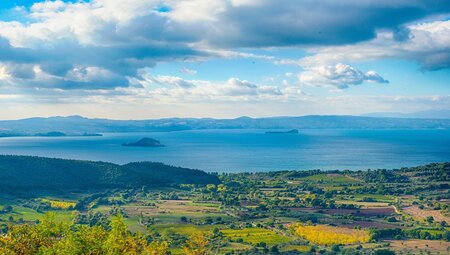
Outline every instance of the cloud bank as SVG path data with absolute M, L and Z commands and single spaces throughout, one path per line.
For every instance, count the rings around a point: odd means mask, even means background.
M 356 63 L 384 59 L 401 59 L 417 62 L 424 71 L 450 69 L 450 2 L 446 0 L 342 0 L 284 0 L 282 4 L 275 0 L 93 0 L 66 2 L 58 0 L 37 2 L 30 7 L 15 8 L 16 19 L 0 21 L 0 99 L 10 102 L 24 100 L 39 102 L 61 102 L 86 100 L 92 102 L 130 101 L 175 102 L 213 102 L 217 101 L 266 102 L 314 101 L 313 97 L 303 91 L 303 86 L 323 87 L 330 91 L 344 90 L 370 82 L 379 87 L 390 82 L 391 78 L 375 70 L 361 70 Z M 179 62 L 186 63 L 224 59 L 243 59 L 293 65 L 299 69 L 296 73 L 291 70 L 282 82 L 269 76 L 267 84 L 242 79 L 232 74 L 221 80 L 202 79 L 197 71 L 188 67 L 178 68 L 174 73 L 154 74 L 151 69 L 161 63 Z M 293 49 L 304 51 L 306 55 L 298 59 L 278 57 L 269 53 L 281 49 Z M 264 49 L 267 55 L 250 52 Z
M 359 85 L 365 82 L 384 83 L 390 83 L 386 80 L 377 73 L 373 71 L 364 72 L 348 65 L 339 63 L 335 65 L 321 66 L 315 66 L 309 67 L 303 72 L 299 74 L 299 81 L 303 84 L 315 86 L 336 88 L 337 89 L 345 89 L 350 86 Z
M 48 86 L 60 89 L 93 89 L 129 86 L 129 80 L 137 75 L 139 69 L 153 66 L 161 61 L 178 61 L 215 57 L 215 50 L 232 49 L 243 47 L 255 48 L 261 47 L 346 45 L 376 39 L 366 47 L 380 49 L 387 41 L 378 39 L 380 30 L 393 32 L 392 44 L 400 41 L 395 50 L 404 52 L 406 58 L 412 58 L 422 62 L 425 68 L 445 68 L 449 67 L 448 38 L 448 22 L 420 24 L 404 28 L 406 23 L 426 17 L 450 12 L 450 2 L 437 0 L 363 1 L 358 0 L 340 1 L 324 0 L 319 3 L 309 0 L 287 0 L 281 4 L 274 0 L 194 0 L 188 1 L 162 0 L 95 0 L 70 3 L 57 0 L 34 3 L 27 11 L 20 10 L 18 21 L 0 21 L 0 60 L 4 69 L 8 71 L 9 83 L 26 84 L 31 87 Z M 310 60 L 329 58 L 326 48 Z M 354 58 L 356 54 L 343 51 L 344 58 Z M 389 55 L 386 51 L 379 50 L 378 54 Z

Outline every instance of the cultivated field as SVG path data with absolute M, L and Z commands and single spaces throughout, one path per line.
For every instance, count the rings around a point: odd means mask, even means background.
M 262 228 L 245 228 L 243 229 L 232 229 L 220 230 L 224 235 L 234 241 L 242 240 L 242 242 L 246 243 L 255 244 L 263 242 L 269 245 L 274 245 L 289 242 L 291 239 L 285 236 L 282 236 L 271 230 Z
M 438 210 L 420 209 L 419 206 L 415 205 L 414 206 L 410 206 L 403 208 L 403 212 L 415 218 L 417 218 L 423 220 L 430 216 L 434 217 L 434 221 L 445 221 L 449 223 L 450 223 L 450 217 L 444 215 Z
M 446 255 L 450 254 L 450 243 L 445 241 L 423 240 L 389 240 L 388 242 L 391 248 L 399 254 L 421 254 Z

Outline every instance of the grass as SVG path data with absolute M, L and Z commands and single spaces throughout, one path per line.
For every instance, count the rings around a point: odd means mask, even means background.
M 182 248 L 176 247 L 171 247 L 173 248 L 169 248 L 169 251 L 171 255 L 183 255 L 185 254 Z
M 252 247 L 251 245 L 240 243 L 230 242 L 232 243 L 228 243 L 227 246 L 224 247 L 220 249 L 222 251 L 220 252 L 234 251 L 232 252 L 239 251 L 245 251 L 251 249 Z M 221 252 L 220 254 L 222 254 Z
M 264 241 L 268 245 L 275 245 L 291 241 L 291 239 L 287 237 L 278 234 L 274 231 L 262 228 L 246 228 L 242 229 L 231 229 L 221 230 L 225 237 L 229 237 L 232 241 L 236 241 L 242 237 L 243 242 L 247 243 L 256 244 Z
M 128 228 L 128 230 L 134 233 L 139 232 L 143 233 L 147 232 L 147 228 L 146 227 L 139 224 L 139 217 L 135 216 L 133 217 L 129 217 L 124 219 L 124 221 Z
M 204 225 L 184 224 L 155 224 L 157 225 L 150 226 L 149 229 L 155 231 L 159 233 L 164 233 L 168 231 L 172 231 L 181 234 L 189 236 L 190 235 L 199 232 L 206 232 L 211 231 L 215 228 L 217 227 L 221 227 L 221 225 Z
M 30 208 L 20 206 L 17 206 L 13 207 L 13 211 L 10 213 L 4 214 L 0 216 L 0 217 L 3 221 L 7 221 L 11 215 L 16 222 L 19 219 L 30 222 L 42 219 L 44 217 L 45 213 L 40 213 Z M 57 211 L 48 211 L 51 212 L 55 212 L 55 221 L 60 222 L 67 222 L 67 223 L 71 222 L 74 216 L 73 217 L 72 211 L 63 211 L 59 210 Z
M 224 220 L 228 220 L 230 217 L 224 214 L 214 214 L 194 213 L 167 213 L 165 214 L 158 214 L 151 216 L 154 217 L 155 221 L 161 224 L 170 223 L 180 223 L 180 218 L 183 216 L 187 217 L 190 220 L 203 220 L 207 218 L 217 219 L 215 218 L 220 217 Z
M 314 175 L 300 178 L 299 180 L 303 181 L 319 183 L 326 184 L 354 184 L 362 182 L 358 180 L 348 176 L 339 174 L 316 174 L 318 175 Z
M 192 202 L 188 204 L 194 206 L 207 207 L 220 208 L 221 204 L 219 203 L 212 203 L 196 202 Z
M 377 201 L 378 202 L 394 202 L 395 200 L 395 198 L 391 196 L 384 195 L 378 194 L 356 194 L 352 196 L 354 197 L 353 199 L 357 201 L 361 201 L 365 198 L 371 198 Z
M 306 245 L 288 245 L 282 248 L 283 253 L 284 252 L 293 251 L 295 251 L 303 253 L 309 253 L 311 249 L 311 247 Z

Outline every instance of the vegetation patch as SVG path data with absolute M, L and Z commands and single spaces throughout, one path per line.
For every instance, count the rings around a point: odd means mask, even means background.
M 365 243 L 369 242 L 371 238 L 369 231 L 365 230 L 350 229 L 323 225 L 305 225 L 297 224 L 293 226 L 293 228 L 296 234 L 314 244 L 325 245 L 331 245 L 335 244 L 340 245 L 344 245 L 361 243 Z
M 273 231 L 268 229 L 260 228 L 246 228 L 242 229 L 231 229 L 221 230 L 224 236 L 228 237 L 232 240 L 236 242 L 242 242 L 249 243 L 253 244 L 264 243 L 268 245 L 275 245 L 291 241 L 291 239 L 285 236 L 280 235 Z
M 282 251 L 288 252 L 289 251 L 295 251 L 303 253 L 309 253 L 311 251 L 311 247 L 307 245 L 285 245 L 287 246 L 283 247 Z
M 319 183 L 324 184 L 352 184 L 352 183 L 356 184 L 361 182 L 361 181 L 346 175 L 336 174 L 315 174 L 317 175 L 313 175 L 301 178 L 299 180 L 303 181 Z
M 71 209 L 75 207 L 76 205 L 76 203 L 75 202 L 63 201 L 53 200 L 45 199 L 41 199 L 41 201 L 45 203 L 49 203 L 51 207 L 51 208 L 58 209 L 62 209 L 66 210 L 67 209 Z

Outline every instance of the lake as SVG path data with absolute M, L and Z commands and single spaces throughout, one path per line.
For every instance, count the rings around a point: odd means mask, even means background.
M 0 138 L 0 154 L 31 155 L 75 159 L 98 160 L 123 164 L 134 161 L 154 161 L 179 166 L 201 169 L 207 171 L 232 172 L 247 171 L 296 170 L 319 169 L 327 170 L 338 169 L 347 169 L 356 170 L 360 169 L 391 168 L 406 166 L 415 166 L 435 162 L 450 161 L 450 130 L 299 130 L 299 134 L 265 134 L 265 130 L 197 130 L 190 131 L 139 133 L 108 133 L 101 137 L 28 137 Z M 144 148 L 140 147 L 121 147 L 122 143 L 136 141 L 144 137 L 156 138 L 167 147 Z

